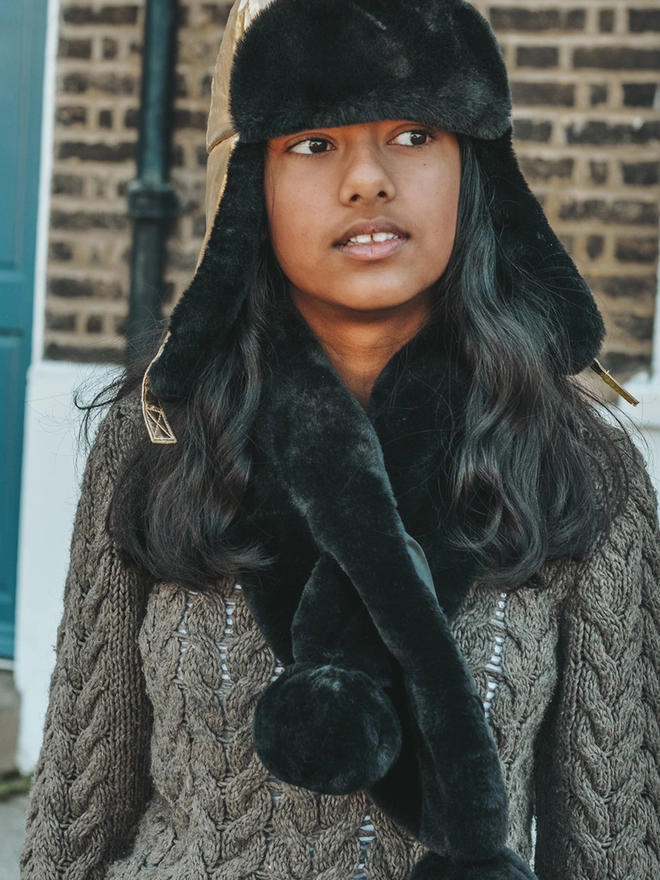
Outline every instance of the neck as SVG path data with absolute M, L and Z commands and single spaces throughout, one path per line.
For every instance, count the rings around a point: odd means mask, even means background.
M 292 301 L 316 337 L 344 383 L 363 407 L 367 407 L 374 382 L 386 364 L 399 349 L 415 336 L 429 317 L 431 305 L 431 294 L 426 291 L 412 301 L 390 308 L 365 311 L 348 309 L 316 300 L 311 303 L 309 298 L 299 295 L 294 288 L 291 292 Z

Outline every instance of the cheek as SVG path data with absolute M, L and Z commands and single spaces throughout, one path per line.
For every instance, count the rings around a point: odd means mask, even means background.
M 265 191 L 267 216 L 270 236 L 275 255 L 282 269 L 290 279 L 298 272 L 304 269 L 306 262 L 311 259 L 314 247 L 317 218 L 314 211 L 310 207 L 310 198 L 308 193 L 302 192 L 295 182 L 278 179 L 266 183 Z
M 427 180 L 424 187 L 419 191 L 417 205 L 426 207 L 426 215 L 429 219 L 427 240 L 431 258 L 434 254 L 443 272 L 453 248 L 456 234 L 460 188 L 460 167 L 449 169 L 447 174 L 437 175 L 433 180 Z

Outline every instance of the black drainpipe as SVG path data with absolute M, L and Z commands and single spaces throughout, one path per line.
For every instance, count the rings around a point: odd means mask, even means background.
M 148 353 L 156 340 L 162 315 L 165 244 L 171 219 L 178 213 L 178 201 L 168 181 L 172 124 L 172 111 L 176 40 L 177 0 L 146 0 L 142 73 L 139 140 L 137 162 L 137 178 L 129 184 L 129 214 L 134 222 L 130 270 L 131 278 L 127 335 L 127 360 L 132 360 Z

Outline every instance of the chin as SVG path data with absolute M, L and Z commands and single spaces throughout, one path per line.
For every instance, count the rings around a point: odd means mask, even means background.
M 369 294 L 361 294 L 357 293 L 351 297 L 343 296 L 341 302 L 338 304 L 346 308 L 361 312 L 383 311 L 412 306 L 415 302 L 417 298 L 417 294 L 412 294 L 409 296 L 402 296 L 401 291 L 394 292 L 390 295 L 384 294 L 382 290 Z

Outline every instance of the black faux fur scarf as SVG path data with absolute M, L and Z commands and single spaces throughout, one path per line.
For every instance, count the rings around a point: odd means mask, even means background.
M 428 325 L 393 357 L 378 378 L 366 413 L 347 389 L 304 321 L 289 307 L 277 323 L 254 436 L 255 472 L 234 529 L 236 541 L 259 540 L 274 560 L 265 571 L 242 580 L 247 603 L 265 636 L 286 669 L 263 693 L 254 713 L 254 745 L 265 766 L 279 779 L 317 791 L 338 794 L 364 789 L 389 816 L 432 850 L 415 869 L 410 879 L 534 877 L 517 856 L 506 848 L 507 804 L 497 750 L 471 675 L 448 624 L 477 574 L 474 562 L 448 545 L 443 535 L 449 461 L 461 435 L 461 403 L 465 390 L 455 352 L 439 325 Z M 426 572 L 415 542 L 423 548 L 433 579 Z

